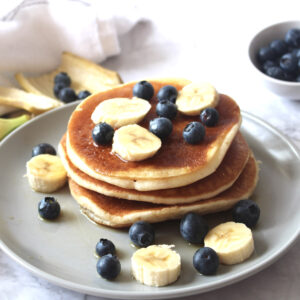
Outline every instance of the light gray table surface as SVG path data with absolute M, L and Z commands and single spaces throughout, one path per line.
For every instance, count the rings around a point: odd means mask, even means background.
M 169 77 L 176 76 L 204 80 L 211 82 L 216 86 L 218 90 L 231 96 L 237 101 L 242 110 L 250 112 L 262 118 L 277 128 L 292 140 L 300 148 L 300 101 L 292 101 L 276 97 L 261 85 L 256 74 L 248 62 L 247 47 L 252 34 L 267 25 L 279 21 L 297 19 L 300 5 L 293 1 L 287 1 L 269 4 L 258 1 L 247 3 L 240 1 L 212 1 L 208 3 L 192 1 L 178 2 L 164 1 L 154 10 L 150 2 L 146 2 L 143 10 L 144 16 L 152 21 L 141 22 L 126 36 L 121 37 L 122 54 L 109 59 L 103 63 L 104 66 L 118 71 L 124 81 L 136 80 L 153 77 Z M 275 300 L 288 299 L 299 299 L 300 291 L 300 242 L 299 237 L 295 244 L 277 261 L 267 268 L 244 280 L 223 288 L 203 294 L 185 298 L 207 300 L 218 299 L 229 300 L 242 299 L 246 300 L 255 299 L 271 299 Z M 85 295 L 58 287 L 33 275 L 15 262 L 0 250 L 0 299 L 104 299 Z

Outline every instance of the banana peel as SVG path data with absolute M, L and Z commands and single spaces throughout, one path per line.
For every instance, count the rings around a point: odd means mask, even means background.
M 36 115 L 40 114 L 47 111 L 60 106 L 64 104 L 57 100 L 41 95 L 37 95 L 26 92 L 20 89 L 9 87 L 0 87 L 0 104 L 18 108 L 23 109 Z
M 24 114 L 18 117 L 6 119 L 4 118 L 0 118 L 0 141 L 7 135 L 12 131 L 29 120 L 30 118 L 31 117 L 27 114 Z
M 87 90 L 93 94 L 113 87 L 122 83 L 121 79 L 117 72 L 104 68 L 99 65 L 69 52 L 63 52 L 60 66 L 52 72 L 36 77 L 31 77 L 27 76 L 22 73 L 18 73 L 14 76 L 22 88 L 26 91 L 37 95 L 41 95 L 53 98 L 56 98 L 53 92 L 54 82 L 54 77 L 61 72 L 65 72 L 71 77 L 71 86 L 75 91 L 77 93 L 84 90 Z

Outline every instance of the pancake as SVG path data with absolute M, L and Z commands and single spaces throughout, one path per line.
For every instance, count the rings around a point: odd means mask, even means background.
M 231 98 L 225 95 L 220 95 L 219 103 L 216 108 L 220 115 L 219 123 L 214 127 L 207 127 L 204 141 L 197 145 L 191 145 L 185 142 L 182 137 L 182 131 L 187 124 L 192 121 L 199 121 L 198 117 L 185 116 L 179 112 L 173 123 L 173 130 L 170 136 L 164 140 L 161 149 L 151 158 L 138 162 L 124 162 L 111 152 L 111 145 L 99 146 L 94 145 L 91 134 L 94 124 L 91 119 L 91 115 L 97 105 L 104 100 L 117 97 L 132 97 L 132 88 L 136 82 L 133 82 L 93 95 L 81 103 L 73 113 L 69 121 L 67 133 L 67 150 L 68 156 L 73 164 L 82 171 L 92 177 L 124 188 L 144 191 L 173 188 L 190 184 L 207 176 L 215 171 L 224 157 L 240 126 L 241 119 L 239 106 Z M 161 87 L 167 84 L 173 85 L 180 91 L 187 81 L 173 80 L 160 82 L 153 80 L 151 82 L 155 90 L 155 95 Z M 155 110 L 157 101 L 156 97 L 153 97 L 150 102 L 152 106 L 151 110 L 139 125 L 148 128 L 149 121 L 157 117 Z
M 237 202 L 242 199 L 248 198 L 252 193 L 256 185 L 258 177 L 258 168 L 257 163 L 253 155 L 251 155 L 243 171 L 237 180 L 230 188 L 216 196 L 209 199 L 186 204 L 168 205 L 131 201 L 109 197 L 103 195 L 89 190 L 78 185 L 69 178 L 69 185 L 71 193 L 74 198 L 79 204 L 83 213 L 87 215 L 91 220 L 97 223 L 112 227 L 125 227 L 129 226 L 138 220 L 142 220 L 150 222 L 159 222 L 167 220 L 180 218 L 185 214 L 189 212 L 197 212 L 201 214 L 205 214 L 228 210 Z
M 66 151 L 66 138 L 64 134 L 59 146 L 59 152 L 69 177 L 79 185 L 83 187 L 111 197 L 155 203 L 160 203 L 170 205 L 178 203 L 186 203 L 193 202 L 197 200 L 206 199 L 214 196 L 225 190 L 231 186 L 239 176 L 246 164 L 250 153 L 247 143 L 240 132 L 238 132 L 218 169 L 210 175 L 192 184 L 183 187 L 177 188 L 153 191 L 147 191 L 143 192 L 121 188 L 110 184 L 100 180 L 95 179 L 84 173 L 73 165 L 68 157 Z

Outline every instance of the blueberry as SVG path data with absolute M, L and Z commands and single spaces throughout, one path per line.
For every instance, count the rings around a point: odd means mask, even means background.
M 183 137 L 186 142 L 190 144 L 197 144 L 201 142 L 204 139 L 205 135 L 205 127 L 199 122 L 191 122 L 184 128 L 183 133 Z
M 285 42 L 289 45 L 293 47 L 299 47 L 300 45 L 300 29 L 294 28 L 293 28 L 289 30 L 288 31 L 285 36 Z
M 217 110 L 214 108 L 205 108 L 200 114 L 200 119 L 202 123 L 206 126 L 210 127 L 215 126 L 218 122 L 219 118 L 219 114 Z
M 132 242 L 137 246 L 142 247 L 146 247 L 154 243 L 155 235 L 154 227 L 149 223 L 145 221 L 139 221 L 131 225 L 131 226 L 129 230 L 129 236 Z
M 279 67 L 273 66 L 275 67 L 271 67 L 267 69 L 266 74 L 269 75 L 269 76 L 274 78 L 283 80 L 285 78 L 283 70 Z
M 173 127 L 172 123 L 169 119 L 164 117 L 159 117 L 161 118 L 156 118 L 150 121 L 149 126 L 149 128 L 150 132 L 151 132 L 161 139 L 163 139 L 169 136 L 171 133 L 173 129 Z
M 45 154 L 56 155 L 56 151 L 54 147 L 51 145 L 47 143 L 41 143 L 32 148 L 32 157 L 42 154 Z
M 162 100 L 157 104 L 156 108 L 156 112 L 158 116 L 167 118 L 171 120 L 172 120 L 176 117 L 177 113 L 177 106 L 172 102 L 168 100 Z
M 196 213 L 188 213 L 181 219 L 180 226 L 180 232 L 183 238 L 187 241 L 194 244 L 199 244 L 203 243 L 204 238 L 206 235 L 208 231 L 208 226 L 204 218 L 198 214 Z
M 167 85 L 163 87 L 158 91 L 157 96 L 158 101 L 167 100 L 171 101 L 171 102 L 175 103 L 176 99 L 178 95 L 177 89 L 173 86 L 171 85 Z
M 58 83 L 54 85 L 53 92 L 57 99 L 58 97 L 59 99 L 59 94 L 62 89 L 66 87 L 65 85 L 61 83 Z
M 77 98 L 81 100 L 86 98 L 92 94 L 88 91 L 86 90 L 82 91 L 81 90 L 78 94 Z
M 252 228 L 255 226 L 260 216 L 260 209 L 258 205 L 253 201 L 248 199 L 249 200 L 241 200 L 233 207 L 232 216 L 233 214 L 233 219 L 235 222 L 244 223 L 247 227 Z
M 300 49 L 293 49 L 295 50 L 291 53 L 295 56 L 296 56 L 297 59 L 300 59 Z
M 119 259 L 115 256 L 111 254 L 109 254 L 102 256 L 97 262 L 96 267 L 98 274 L 103 278 L 108 280 L 112 280 L 116 278 L 119 274 L 121 270 L 121 265 Z
M 289 81 L 295 81 L 297 76 L 298 75 L 294 72 L 295 73 L 284 72 L 284 80 Z
M 146 100 L 150 100 L 153 97 L 154 93 L 154 89 L 151 83 L 147 81 L 141 81 L 137 83 L 136 83 L 133 88 L 133 96 L 141 98 Z
M 59 99 L 65 103 L 69 103 L 74 101 L 77 100 L 77 96 L 75 92 L 72 88 L 68 87 L 64 87 L 66 88 L 62 88 L 59 93 Z
M 288 46 L 284 40 L 273 40 L 270 44 L 270 48 L 273 49 L 276 54 L 277 58 L 278 57 L 284 54 L 288 51 Z
M 263 72 L 267 72 L 267 70 L 268 68 L 277 66 L 277 63 L 274 61 L 267 60 L 264 64 L 263 62 L 262 68 Z
M 60 206 L 56 199 L 53 197 L 45 197 L 39 202 L 38 207 L 38 211 L 40 216 L 45 219 L 50 220 L 54 219 L 58 217 L 60 213 Z
M 288 54 L 285 54 L 280 58 L 279 63 L 281 69 L 286 72 L 292 73 L 296 71 L 298 67 L 298 60 L 295 56 L 290 53 L 286 53 Z
M 271 47 L 267 46 L 259 49 L 258 56 L 259 61 L 262 63 L 268 60 L 272 60 L 276 58 L 276 54 L 274 50 Z
M 94 141 L 97 145 L 103 145 L 111 143 L 113 138 L 114 133 L 114 129 L 108 124 L 104 122 L 102 122 L 94 126 L 92 133 L 92 137 Z
M 65 72 L 61 72 L 57 74 L 54 79 L 54 83 L 56 84 L 60 83 L 61 84 L 65 86 L 63 87 L 69 87 L 71 84 L 71 80 L 67 73 Z
M 198 272 L 204 275 L 211 275 L 215 274 L 218 268 L 219 264 L 219 258 L 217 254 L 213 249 L 208 247 L 203 247 L 205 248 L 201 248 L 196 251 L 193 257 L 193 265 Z
M 100 239 L 100 240 L 96 245 L 96 251 L 97 255 L 101 257 L 102 256 L 107 255 L 105 254 L 110 254 L 114 255 L 116 251 L 114 244 L 109 240 L 105 239 Z

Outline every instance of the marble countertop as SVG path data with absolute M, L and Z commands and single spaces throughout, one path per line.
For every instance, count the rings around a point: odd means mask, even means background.
M 202 2 L 191 1 L 179 2 L 163 1 L 156 10 L 151 9 L 152 2 L 143 2 L 143 12 L 145 19 L 152 20 L 139 23 L 132 31 L 121 38 L 122 55 L 108 59 L 103 66 L 119 71 L 124 81 L 153 77 L 165 77 L 176 76 L 209 81 L 215 84 L 218 90 L 231 95 L 238 103 L 242 110 L 250 112 L 264 119 L 286 135 L 300 148 L 300 101 L 292 101 L 275 96 L 262 86 L 248 60 L 247 53 L 247 46 L 252 35 L 265 26 L 280 21 L 298 19 L 300 4 L 295 1 L 274 2 L 271 10 L 269 4 L 258 1 L 245 2 L 241 1 L 212 1 Z M 238 283 L 210 292 L 201 295 L 202 300 L 210 300 L 219 298 L 233 300 L 242 298 L 246 300 L 255 299 L 271 299 L 275 300 L 288 299 L 299 299 L 300 289 L 299 281 L 300 275 L 300 238 L 294 245 L 277 261 L 267 268 L 252 276 Z M 81 294 L 58 287 L 33 275 L 15 262 L 0 250 L 0 299 L 104 299 Z M 200 296 L 195 295 L 184 299 L 198 299 Z M 181 5 L 185 5 L 185 9 L 181 11 Z

